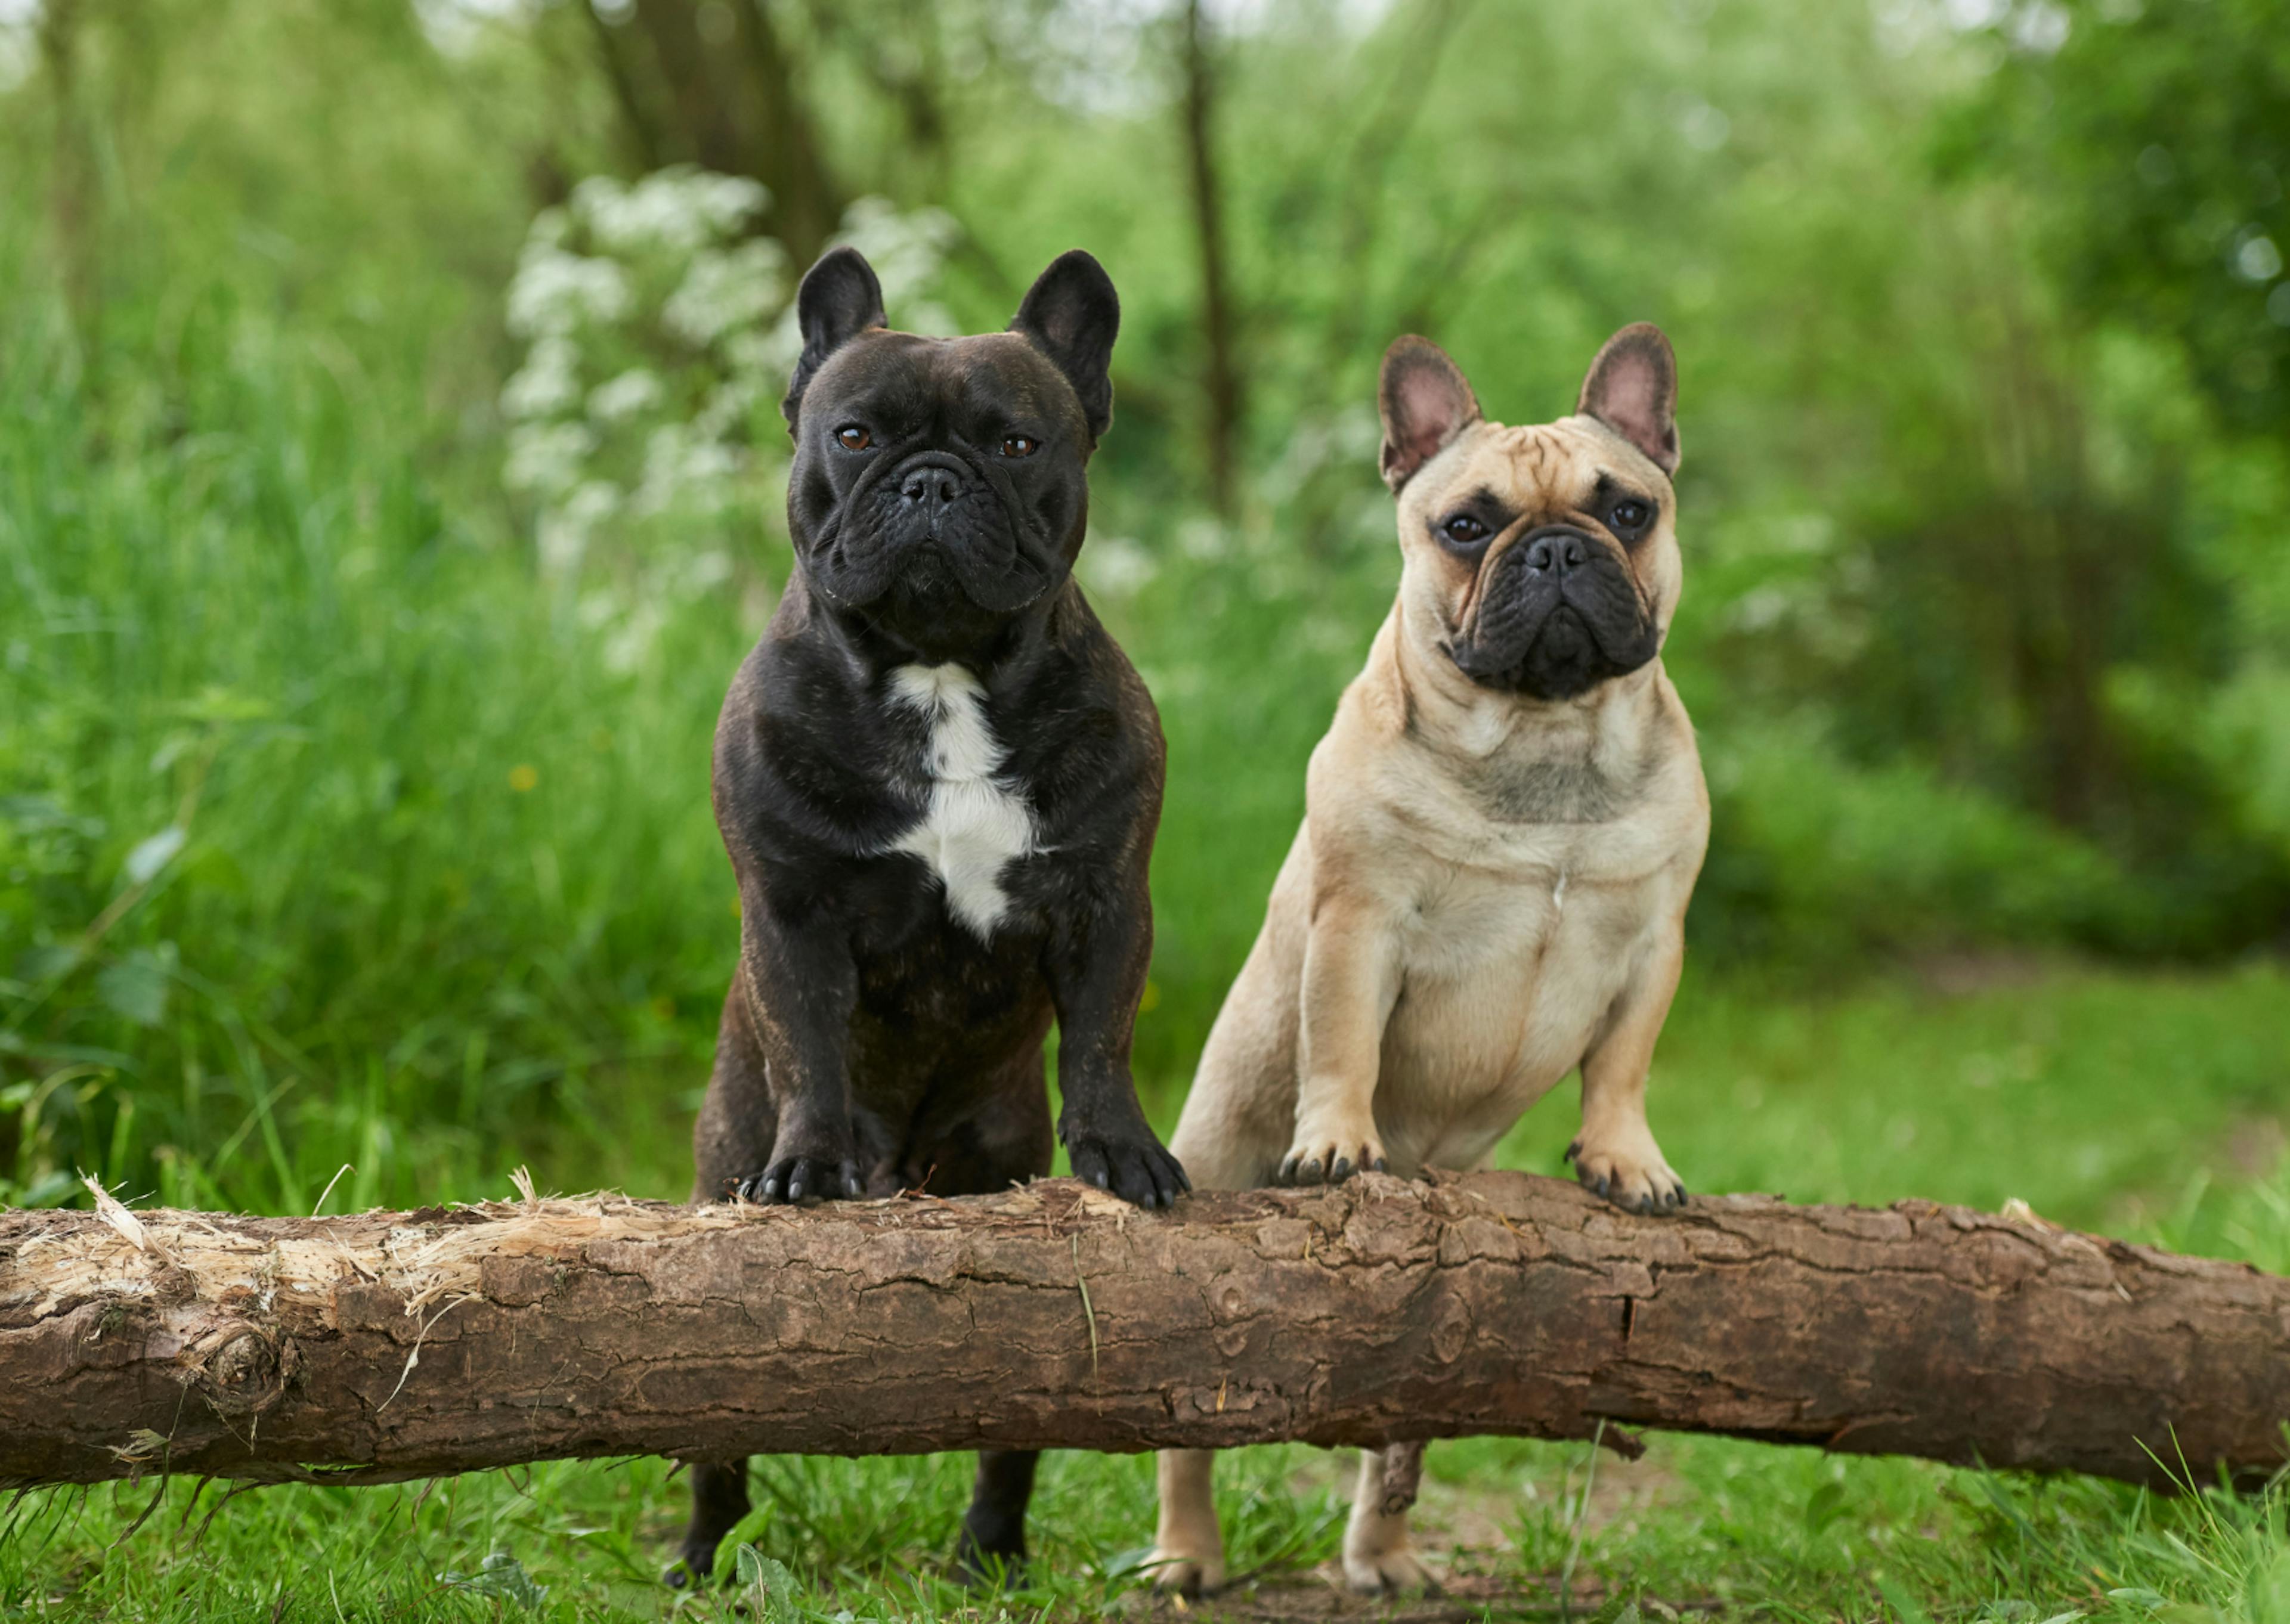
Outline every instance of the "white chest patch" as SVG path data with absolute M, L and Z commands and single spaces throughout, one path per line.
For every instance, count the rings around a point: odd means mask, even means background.
M 902 666 L 893 672 L 893 696 L 926 716 L 930 729 L 922 767 L 930 789 L 925 816 L 888 849 L 919 858 L 939 876 L 951 914 L 982 941 L 988 940 L 1007 910 L 1008 900 L 1000 883 L 1005 865 L 1034 851 L 1037 835 L 1032 812 L 1022 798 L 997 777 L 1006 754 L 992 734 L 983 707 L 983 688 L 973 673 L 957 663 Z

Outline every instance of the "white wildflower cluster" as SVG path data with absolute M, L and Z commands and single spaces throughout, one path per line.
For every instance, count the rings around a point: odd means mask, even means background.
M 754 410 L 784 374 L 769 340 L 788 296 L 785 257 L 776 242 L 752 234 L 770 199 L 752 180 L 679 167 L 628 185 L 602 176 L 581 181 L 564 206 L 546 211 L 532 224 L 506 301 L 508 328 L 525 346 L 524 363 L 501 390 L 500 408 L 511 425 L 504 480 L 536 503 L 540 557 L 552 574 L 574 574 L 598 539 L 618 529 L 632 542 L 647 520 L 675 517 L 694 527 L 761 503 L 773 469 L 759 450 Z
M 769 191 L 756 180 L 680 166 L 663 170 L 629 186 L 601 175 L 585 180 L 574 188 L 570 204 L 574 214 L 588 225 L 597 244 L 611 252 L 642 253 L 661 250 L 688 255 L 748 228 L 769 204 Z
M 778 406 L 800 346 L 791 302 L 797 274 L 781 244 L 761 232 L 770 195 L 750 180 L 677 166 L 630 183 L 591 177 L 533 221 L 506 299 L 507 324 L 524 352 L 498 403 L 508 426 L 504 484 L 533 504 L 540 561 L 551 578 L 581 585 L 583 616 L 613 628 L 607 645 L 630 664 L 640 660 L 674 602 L 708 595 L 729 578 L 734 554 L 778 528 L 788 448 Z M 871 197 L 852 205 L 843 233 L 877 265 L 893 317 L 913 331 L 951 332 L 951 323 L 933 295 L 957 225 L 938 210 L 906 212 Z

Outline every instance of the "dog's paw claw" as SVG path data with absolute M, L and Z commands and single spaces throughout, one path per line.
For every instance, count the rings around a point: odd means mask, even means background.
M 1343 1182 L 1362 1168 L 1385 1171 L 1388 1164 L 1382 1148 L 1370 1131 L 1351 1130 L 1330 1133 L 1301 1132 L 1277 1169 L 1277 1182 L 1285 1186 L 1314 1186 Z
M 1178 1196 L 1190 1190 L 1189 1180 L 1177 1159 L 1146 1129 L 1135 1136 L 1077 1133 L 1066 1140 L 1072 1172 L 1083 1181 L 1148 1210 L 1171 1208 Z
M 661 1575 L 661 1583 L 671 1590 L 695 1591 L 707 1588 L 714 1571 L 714 1553 L 712 1548 L 702 1549 L 697 1546 L 685 1548 L 680 1556 L 665 1568 Z
M 1568 1151 L 1578 1178 L 1586 1188 L 1624 1210 L 1645 1216 L 1674 1213 L 1687 1205 L 1685 1188 L 1650 1141 L 1642 1151 L 1610 1151 L 1596 1148 L 1584 1149 L 1580 1141 Z
M 799 1204 L 808 1201 L 858 1198 L 864 1194 L 864 1182 L 856 1161 L 848 1157 L 793 1156 L 775 1158 L 765 1171 L 738 1181 L 733 1193 L 739 1200 L 759 1204 Z

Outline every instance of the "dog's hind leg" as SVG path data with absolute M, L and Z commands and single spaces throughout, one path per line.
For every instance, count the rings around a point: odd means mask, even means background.
M 778 1133 L 778 1115 L 770 1092 L 768 1069 L 739 976 L 735 974 L 720 1020 L 718 1042 L 709 1082 L 693 1127 L 694 1180 L 691 1199 L 695 1204 L 729 1201 L 741 1180 L 763 1169 Z
M 717 1549 L 724 1536 L 748 1513 L 750 1504 L 747 1489 L 747 1465 L 744 1460 L 724 1463 L 693 1463 L 690 1469 L 693 1506 L 691 1520 L 680 1550 L 680 1563 L 667 1572 L 666 1581 L 674 1588 L 703 1584 L 712 1574 Z
M 973 1585 L 994 1586 L 1014 1583 L 1026 1558 L 1025 1518 L 1040 1456 L 1037 1451 L 980 1451 L 973 1498 L 963 1521 L 955 1563 L 963 1578 Z
M 1264 1090 L 1253 1094 L 1232 1091 L 1210 1098 L 1198 1082 L 1172 1146 L 1200 1189 L 1244 1188 L 1265 1183 L 1287 1141 L 1285 1101 Z M 1196 1598 L 1223 1587 L 1226 1567 L 1213 1489 L 1214 1450 L 1185 1449 L 1161 1451 L 1157 1462 L 1158 1514 L 1154 1545 L 1148 1560 L 1155 1589 Z
M 1301 948 L 1269 923 L 1230 992 L 1213 1028 L 1171 1146 L 1198 1189 L 1244 1189 L 1269 1184 L 1290 1139 L 1293 1117 L 1296 999 Z M 1220 1589 L 1226 1580 L 1226 1564 L 1213 1491 L 1214 1451 L 1164 1450 L 1157 1462 L 1158 1514 L 1154 1547 L 1148 1558 L 1154 1588 L 1193 1598 Z M 1283 882 L 1298 862 L 1293 852 Z
M 1225 1580 L 1225 1563 L 1213 1492 L 1213 1471 L 1215 1452 L 1209 1450 L 1164 1450 L 1157 1458 L 1158 1518 L 1154 1548 L 1149 1558 L 1154 1588 L 1195 1598 L 1221 1588 Z
M 1414 1477 L 1420 1474 L 1422 1444 L 1393 1445 L 1388 1450 L 1363 1450 L 1353 1505 L 1341 1551 L 1346 1580 L 1351 1588 L 1361 1592 L 1435 1591 L 1438 1588 L 1410 1544 L 1407 1509 L 1387 1510 L 1387 1461 L 1392 1467 L 1390 1488 L 1405 1492 L 1396 1496 L 1412 1503 Z
M 1197 1082 L 1171 1148 L 1186 1165 L 1197 1189 L 1246 1188 L 1267 1182 L 1288 1139 L 1286 1101 L 1271 1087 L 1213 1092 Z M 1148 1560 L 1155 1589 L 1195 1598 L 1222 1588 L 1226 1567 L 1213 1489 L 1213 1450 L 1191 1449 L 1162 1451 L 1157 1462 L 1158 1515 L 1154 1545 Z

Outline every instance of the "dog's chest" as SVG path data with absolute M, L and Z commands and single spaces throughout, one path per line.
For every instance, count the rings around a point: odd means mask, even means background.
M 1507 985 L 1513 1001 L 1521 987 L 1532 988 L 1550 956 L 1581 947 L 1587 904 L 1604 914 L 1612 906 L 1607 899 L 1587 893 L 1561 849 L 1551 860 L 1515 870 L 1427 865 L 1411 879 L 1399 942 L 1403 962 L 1417 982 Z
M 1377 1109 L 1399 1152 L 1413 1159 L 1469 1165 L 1578 1061 L 1629 977 L 1647 934 L 1664 914 L 1664 886 L 1659 876 L 1618 876 L 1598 860 L 1622 831 L 1608 828 L 1605 843 L 1562 827 L 1488 842 L 1474 864 L 1425 863 L 1407 876 L 1408 907 L 1399 937 L 1403 990 L 1385 1029 Z
M 990 728 L 982 685 L 967 668 L 950 663 L 930 667 L 906 665 L 892 673 L 892 700 L 920 721 L 921 733 L 914 762 L 903 771 L 924 804 L 919 819 L 885 850 L 913 856 L 926 865 L 941 886 L 951 916 L 982 941 L 988 940 L 1011 908 L 1004 882 L 1007 865 L 1036 850 L 1038 831 L 1031 807 L 1003 772 L 1007 753 Z

